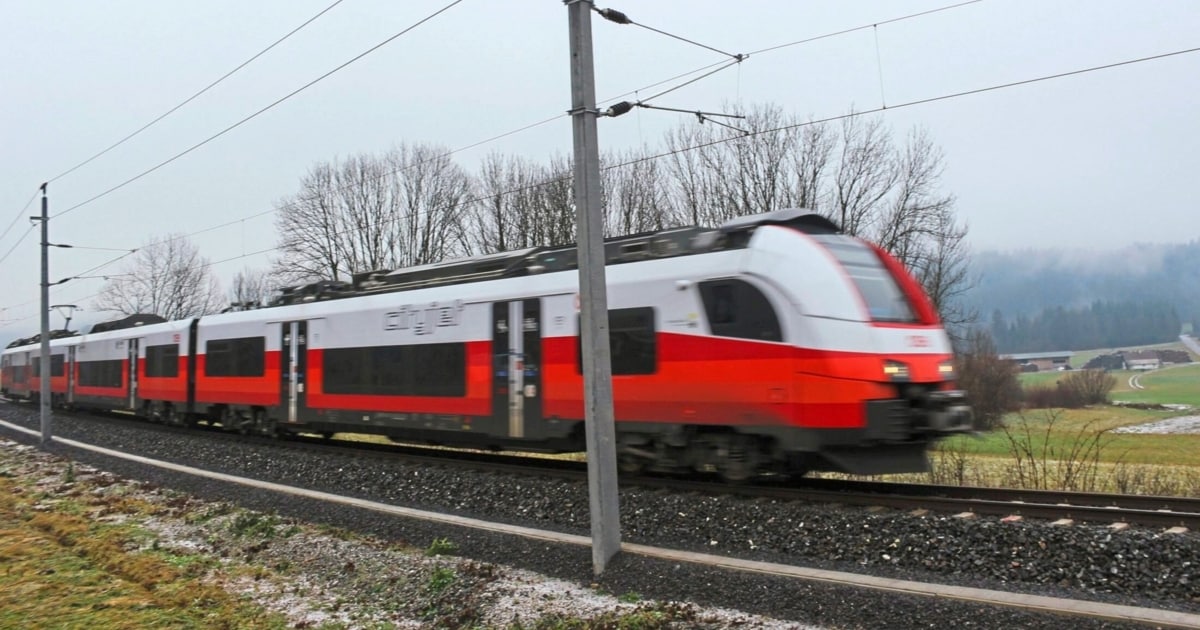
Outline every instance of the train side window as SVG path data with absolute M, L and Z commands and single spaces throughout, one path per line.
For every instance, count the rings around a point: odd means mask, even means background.
M 175 344 L 146 346 L 146 363 L 145 372 L 147 377 L 178 377 L 178 369 L 179 347 Z
M 466 395 L 466 347 L 462 342 L 405 346 L 380 346 L 324 349 L 323 355 L 323 392 L 331 394 L 345 394 L 403 396 L 459 397 Z
M 657 373 L 657 341 L 654 309 L 649 307 L 609 310 L 609 325 L 610 349 L 613 375 L 643 375 Z M 582 373 L 582 335 L 576 337 L 577 373 Z
M 51 357 L 50 371 L 51 377 L 60 377 L 65 374 L 64 367 L 64 355 L 60 354 L 53 354 Z M 32 360 L 32 375 L 40 377 L 40 357 L 34 357 Z
M 265 337 L 247 337 L 207 341 L 206 346 L 204 371 L 206 376 L 260 377 L 265 374 Z
M 782 331 L 776 311 L 762 291 L 745 281 L 734 279 L 700 282 L 701 296 L 712 333 L 716 336 L 771 341 L 782 341 Z
M 78 384 L 81 386 L 118 388 L 123 386 L 124 361 L 119 359 L 115 360 L 107 360 L 80 362 L 78 365 L 79 369 L 79 379 Z

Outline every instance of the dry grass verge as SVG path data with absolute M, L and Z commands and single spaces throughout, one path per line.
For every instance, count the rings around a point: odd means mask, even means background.
M 499 628 L 548 630 L 606 628 L 783 628 L 795 625 L 728 610 L 703 608 L 687 603 L 643 601 L 634 593 L 615 596 L 511 568 L 455 557 L 455 542 L 439 537 L 423 549 L 401 546 L 220 503 L 198 501 L 184 494 L 130 482 L 0 439 L 0 628 L 298 628 L 332 630 L 342 628 Z

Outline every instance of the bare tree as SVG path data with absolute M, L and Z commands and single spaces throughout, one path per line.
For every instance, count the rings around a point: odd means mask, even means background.
M 270 274 L 264 270 L 252 269 L 244 269 L 236 274 L 233 279 L 227 295 L 231 309 L 248 309 L 268 305 L 278 287 L 272 282 Z
M 471 208 L 467 222 L 471 229 L 464 239 L 468 253 L 491 253 L 541 246 L 568 244 L 574 240 L 575 228 L 574 200 L 571 185 L 571 161 L 562 157 L 554 157 L 548 166 L 541 166 L 522 158 L 493 154 L 486 157 L 477 186 L 478 196 Z
M 604 220 L 606 236 L 624 235 L 662 229 L 671 223 L 666 211 L 664 176 L 657 161 L 647 159 L 644 151 L 630 151 L 605 155 L 602 161 L 602 187 L 604 194 Z
M 910 267 L 925 289 L 956 345 L 962 341 L 963 327 L 978 320 L 978 312 L 966 305 L 964 298 L 966 293 L 975 286 L 976 279 L 969 271 L 969 253 L 965 241 L 967 226 L 959 224 L 948 211 L 939 215 L 940 223 L 922 247 L 922 254 L 910 263 Z
M 283 284 L 325 278 L 337 279 L 345 273 L 340 236 L 340 213 L 337 192 L 338 184 L 334 165 L 322 164 L 313 167 L 301 180 L 301 191 L 294 196 L 276 202 L 277 215 L 276 224 L 279 234 L 281 258 L 275 261 L 272 272 Z
M 152 239 L 137 251 L 133 259 L 124 266 L 122 274 L 108 281 L 92 306 L 98 310 L 116 311 L 126 315 L 140 313 L 157 315 L 172 320 L 217 312 L 224 305 L 219 283 L 209 268 L 209 261 L 200 255 L 197 247 L 182 234 Z
M 724 127 L 684 124 L 668 133 L 664 140 L 671 153 L 665 160 L 666 202 L 676 222 L 714 226 L 733 217 L 791 207 L 803 207 L 818 211 L 838 224 L 846 233 L 874 241 L 897 257 L 922 281 L 946 323 L 954 324 L 974 321 L 974 314 L 962 308 L 961 295 L 971 286 L 965 242 L 967 228 L 954 218 L 954 196 L 940 190 L 944 156 L 923 129 L 912 130 L 903 143 L 894 142 L 892 132 L 881 119 L 847 115 L 839 126 L 818 122 L 803 123 L 773 106 L 744 109 L 745 120 L 738 122 L 748 134 Z
M 887 197 L 892 191 L 898 179 L 890 136 L 881 119 L 875 118 L 867 120 L 851 115 L 842 120 L 840 141 L 841 151 L 833 180 L 830 198 L 833 206 L 827 212 L 847 234 L 868 236 L 878 217 Z
M 671 179 L 667 200 L 674 212 L 674 222 L 701 225 L 717 225 L 734 217 L 777 210 L 795 205 L 795 186 L 790 180 L 795 173 L 793 157 L 805 135 L 798 133 L 796 121 L 776 106 L 761 106 L 746 110 L 727 105 L 728 113 L 742 115 L 745 119 L 733 119 L 738 128 L 710 123 L 701 126 L 693 122 L 681 125 L 666 135 L 665 142 L 670 152 L 665 172 Z
M 431 263 L 465 253 L 457 246 L 462 241 L 460 231 L 472 190 L 471 180 L 466 171 L 452 161 L 447 150 L 443 148 L 423 145 L 412 147 L 404 145 L 388 154 L 387 163 L 398 176 L 393 181 L 395 197 L 399 202 L 395 218 L 397 239 L 394 244 L 395 262 L 400 267 Z
M 968 393 L 974 414 L 975 429 L 989 430 L 999 426 L 1003 415 L 1018 408 L 1021 401 L 1021 388 L 1017 375 L 1015 363 L 999 358 L 991 336 L 983 329 L 972 329 L 968 334 L 965 346 L 957 356 L 957 384 Z
M 388 269 L 434 262 L 461 253 L 463 211 L 472 189 L 469 175 L 450 159 L 447 151 L 439 147 L 402 145 L 382 157 L 363 155 L 314 166 L 301 181 L 301 192 L 277 202 L 276 225 L 279 231 L 281 256 L 273 263 L 273 274 L 284 283 L 320 279 L 344 279 L 354 273 L 379 269 Z
M 799 144 L 788 158 L 792 172 L 790 180 L 792 188 L 790 194 L 794 207 L 820 210 L 824 204 L 826 171 L 837 142 L 828 125 L 810 122 L 801 127 Z

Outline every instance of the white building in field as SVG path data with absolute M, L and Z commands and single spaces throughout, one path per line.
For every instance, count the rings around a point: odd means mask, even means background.
M 1124 358 L 1126 369 L 1133 370 L 1152 370 L 1162 368 L 1162 362 L 1157 352 L 1149 350 L 1139 350 L 1124 353 Z

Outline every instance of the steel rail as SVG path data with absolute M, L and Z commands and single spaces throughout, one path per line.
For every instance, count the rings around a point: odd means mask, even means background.
M 927 510 L 935 512 L 1053 520 L 1066 519 L 1098 523 L 1121 523 L 1151 527 L 1182 527 L 1200 531 L 1200 502 L 1197 498 L 918 484 L 812 478 L 795 479 L 767 478 L 762 483 L 733 485 L 704 475 L 688 478 L 670 476 L 622 475 L 621 484 L 713 495 L 730 494 L 755 498 L 861 506 L 878 506 L 902 510 Z M 213 430 L 204 432 L 209 439 L 255 442 L 264 447 L 305 449 L 315 453 L 345 453 L 435 465 L 450 465 L 508 474 L 533 474 L 578 480 L 586 479 L 586 462 L 403 444 L 387 444 L 297 436 L 285 441 Z M 108 421 L 135 422 L 147 430 L 187 432 L 186 428 L 147 424 L 122 414 L 104 416 Z M 95 414 L 78 414 L 92 418 Z
M 881 577 L 655 547 L 625 542 L 621 547 L 624 552 L 672 562 L 681 562 L 847 587 L 1006 607 L 1062 618 L 1064 622 L 1073 617 L 1141 624 L 1162 628 L 1200 628 L 1200 615 L 1180 611 L 1141 607 L 1041 595 Z M 499 535 L 516 536 L 558 544 L 584 546 L 592 544 L 589 537 L 421 510 L 208 471 L 160 461 L 60 438 L 67 446 L 170 470 L 176 473 L 208 478 L 216 482 L 244 485 L 278 493 L 368 510 L 401 518 L 437 522 L 447 526 L 488 531 Z M 33 436 L 32 430 L 0 421 L 0 426 L 8 426 Z

